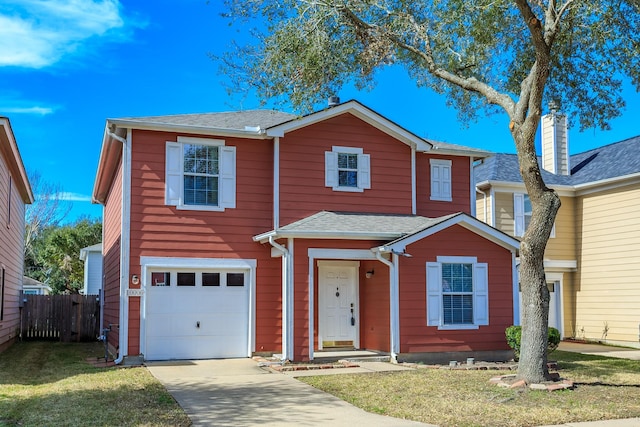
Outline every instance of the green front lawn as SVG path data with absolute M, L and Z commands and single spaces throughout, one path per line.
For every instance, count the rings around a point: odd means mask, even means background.
M 101 343 L 79 344 L 69 344 L 42 342 L 16 343 L 0 356 L 0 426 L 189 426 L 190 420 L 168 392 L 144 367 L 128 368 L 96 368 L 85 362 L 85 358 L 100 356 L 104 351 Z
M 577 387 L 573 390 L 554 391 L 508 390 L 489 383 L 491 377 L 514 372 L 496 371 L 469 371 L 430 369 L 421 369 L 411 372 L 305 377 L 299 379 L 368 411 L 400 418 L 404 418 L 441 426 L 472 427 L 529 426 L 552 425 L 573 422 L 623 418 L 640 417 L 640 361 L 633 361 L 557 351 L 552 354 L 553 359 L 558 360 L 561 376 L 574 381 Z

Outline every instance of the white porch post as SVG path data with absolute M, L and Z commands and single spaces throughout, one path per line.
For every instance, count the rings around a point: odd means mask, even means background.
M 399 297 L 399 282 L 398 255 L 394 253 L 392 256 L 392 264 L 390 267 L 390 326 L 391 356 L 394 361 L 397 361 L 397 357 L 400 351 L 400 340 Z

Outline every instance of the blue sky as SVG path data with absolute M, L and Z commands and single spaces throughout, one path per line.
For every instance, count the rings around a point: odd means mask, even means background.
M 189 0 L 124 0 L 3 0 L 0 4 L 0 115 L 9 117 L 27 170 L 36 171 L 48 182 L 59 184 L 73 207 L 67 220 L 72 221 L 80 215 L 101 217 L 102 209 L 90 201 L 105 122 L 109 118 L 226 111 L 259 108 L 258 100 L 252 98 L 230 97 L 221 83 L 226 78 L 219 74 L 217 65 L 207 54 L 225 52 L 233 39 L 246 39 L 246 32 L 219 17 L 221 1 Z M 356 99 L 383 115 L 422 137 L 500 152 L 515 152 L 504 115 L 483 118 L 465 127 L 457 120 L 456 111 L 446 107 L 444 98 L 414 85 L 399 68 L 381 72 L 376 89 L 360 92 L 348 87 L 339 94 L 342 100 Z M 612 122 L 612 130 L 607 132 L 570 130 L 570 149 L 573 154 L 640 134 L 640 97 L 629 85 L 625 92 L 627 107 L 621 118 Z

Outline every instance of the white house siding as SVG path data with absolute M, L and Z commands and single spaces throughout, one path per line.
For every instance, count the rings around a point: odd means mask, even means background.
M 85 262 L 85 295 L 97 295 L 102 286 L 102 256 L 101 252 L 90 251 L 87 255 Z
M 579 197 L 577 201 L 578 241 L 578 277 L 575 297 L 576 309 L 575 327 L 577 336 L 589 339 L 605 339 L 612 342 L 624 342 L 629 345 L 639 345 L 640 321 L 640 247 L 640 217 L 638 213 L 637 202 L 640 197 L 640 183 L 631 186 L 600 192 Z

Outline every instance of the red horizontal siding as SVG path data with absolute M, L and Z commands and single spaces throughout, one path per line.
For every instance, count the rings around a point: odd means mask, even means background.
M 287 224 L 322 210 L 349 211 L 354 212 L 411 213 L 411 151 L 409 147 L 350 114 L 344 114 L 287 134 L 280 141 L 280 188 L 281 224 Z M 363 192 L 339 192 L 325 186 L 325 151 L 332 151 L 332 146 L 344 146 L 362 148 L 364 153 L 370 155 L 371 175 L 371 189 Z
M 471 213 L 470 184 L 470 160 L 468 157 L 450 156 L 437 156 L 427 153 L 418 153 L 416 159 L 416 172 L 417 176 L 416 183 L 417 214 L 428 217 L 437 217 L 457 212 Z M 431 194 L 431 190 L 430 186 L 431 178 L 430 159 L 451 160 L 452 164 L 452 202 L 430 200 Z
M 473 351 L 508 349 L 504 336 L 504 330 L 513 323 L 512 281 L 511 252 L 459 226 L 454 226 L 409 246 L 406 251 L 414 257 L 400 259 L 400 313 L 401 353 L 420 352 Z M 438 256 L 462 256 L 477 257 L 478 262 L 488 263 L 489 285 L 489 325 L 473 330 L 448 331 L 426 326 L 426 262 L 435 262 Z
M 180 210 L 164 204 L 165 174 L 165 151 L 166 141 L 176 141 L 178 134 L 148 131 L 134 131 L 132 147 L 132 169 L 130 274 L 140 274 L 140 256 L 251 259 L 257 260 L 258 265 L 256 282 L 256 352 L 281 352 L 281 259 L 270 257 L 270 246 L 254 242 L 251 237 L 272 229 L 273 142 L 264 140 L 243 140 L 232 138 L 217 138 L 225 140 L 225 145 L 236 146 L 236 208 L 222 212 L 210 211 Z M 140 334 L 139 330 L 140 304 L 132 304 L 130 308 L 129 350 L 134 353 L 139 351 Z

